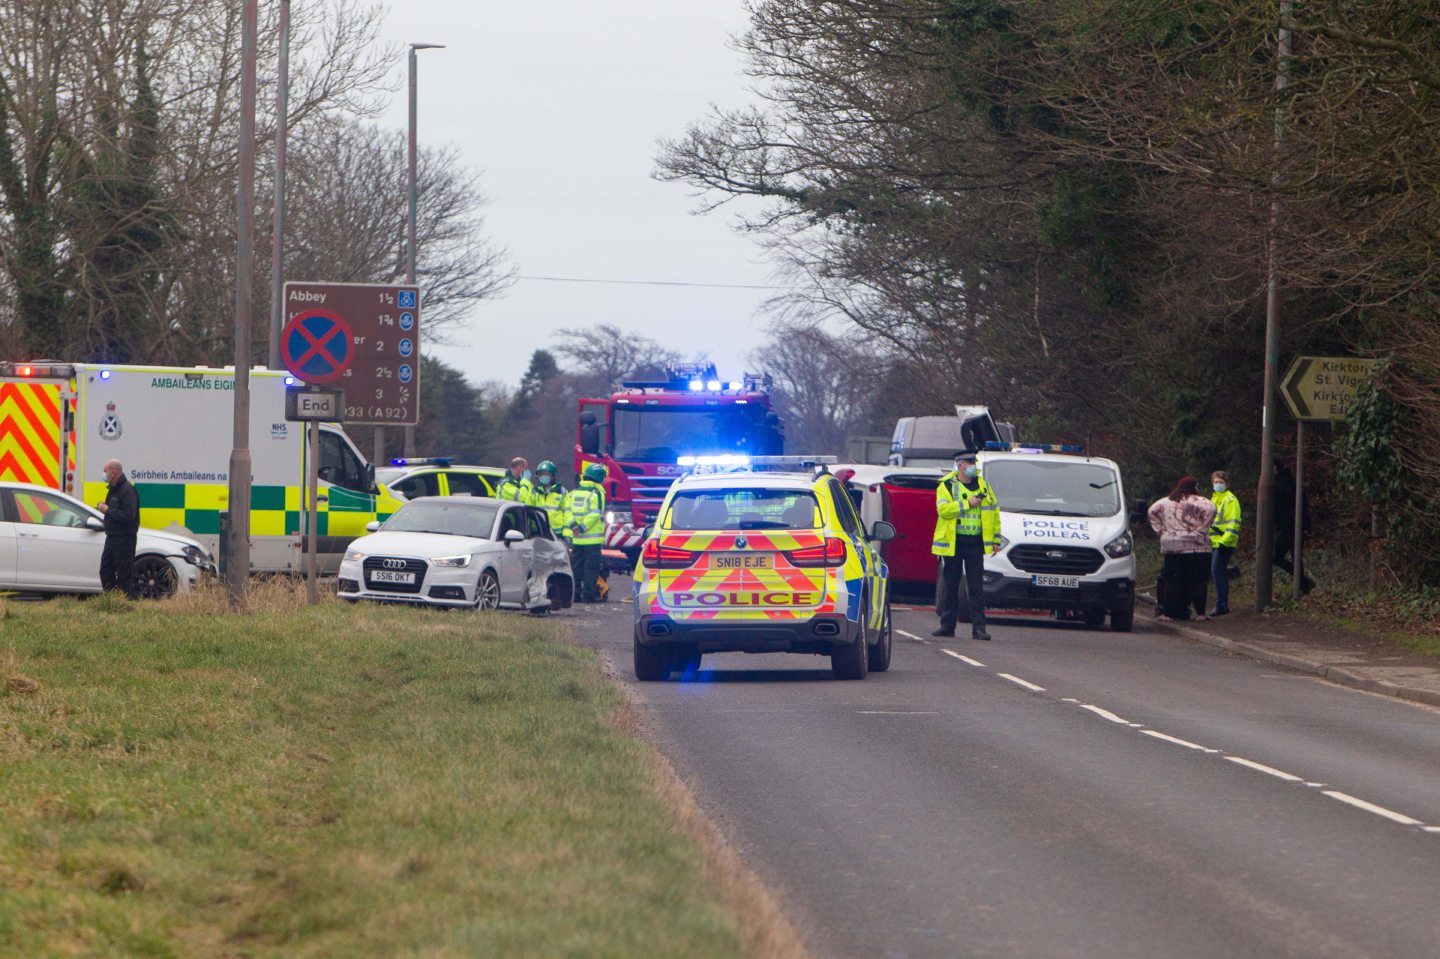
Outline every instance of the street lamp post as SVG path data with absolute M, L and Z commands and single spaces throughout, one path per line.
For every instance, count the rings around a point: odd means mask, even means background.
M 272 308 L 269 331 L 268 367 L 274 370 L 282 369 L 280 336 L 284 322 L 283 283 L 284 237 L 286 210 L 286 168 L 288 137 L 289 58 L 290 50 L 290 0 L 279 0 L 279 53 L 277 87 L 276 141 L 272 251 Z
M 444 45 L 425 43 L 411 43 L 409 47 L 408 66 L 408 143 L 407 166 L 408 205 L 407 220 L 406 282 L 412 285 L 416 284 L 417 230 L 418 197 L 417 190 L 417 160 L 418 144 L 417 121 L 417 51 L 424 49 L 443 49 Z M 407 456 L 413 455 L 415 426 L 405 426 L 404 431 L 404 451 Z

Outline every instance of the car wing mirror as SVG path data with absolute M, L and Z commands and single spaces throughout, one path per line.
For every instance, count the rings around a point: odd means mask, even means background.
M 897 535 L 897 530 L 891 523 L 884 521 L 877 521 L 873 524 L 869 538 L 878 542 L 886 542 L 895 539 Z
M 95 517 L 91 516 L 86 518 L 83 525 L 86 529 L 97 532 L 104 532 L 104 524 L 102 520 Z
M 380 521 L 371 521 L 364 526 L 365 530 L 372 533 L 378 531 L 381 525 Z
M 525 540 L 524 534 L 518 530 L 512 529 L 506 532 L 503 537 L 503 542 L 508 546 L 514 543 L 521 542 Z

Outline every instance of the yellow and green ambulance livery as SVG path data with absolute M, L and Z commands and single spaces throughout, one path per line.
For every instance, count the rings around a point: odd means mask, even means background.
M 827 470 L 821 457 L 717 457 L 713 464 L 702 458 L 670 489 L 643 544 L 635 575 L 634 665 L 640 680 L 663 679 L 672 672 L 693 673 L 705 652 L 788 652 L 827 655 L 837 679 L 863 679 L 869 671 L 888 670 L 892 648 L 887 570 L 877 544 L 894 536 L 894 528 L 883 521 L 866 530 L 844 486 Z
M 34 483 L 60 489 L 93 504 L 105 499 L 104 462 L 118 458 L 140 494 L 143 526 L 164 530 L 183 530 L 217 553 L 221 513 L 229 507 L 229 459 L 233 445 L 234 371 L 227 369 L 121 366 L 40 362 L 0 364 L 0 479 Z M 303 423 L 286 421 L 284 397 L 289 375 L 283 371 L 255 370 L 250 373 L 251 530 L 253 571 L 300 571 L 301 564 L 307 455 Z M 337 424 L 321 424 L 316 534 L 323 568 L 335 567 L 348 542 L 364 534 L 366 523 L 387 518 L 402 504 L 374 482 L 373 470 Z

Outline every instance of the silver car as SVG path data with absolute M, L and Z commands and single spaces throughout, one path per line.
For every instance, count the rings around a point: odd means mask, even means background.
M 405 504 L 382 524 L 370 524 L 371 534 L 352 542 L 341 563 L 336 592 L 345 600 L 371 600 L 478 609 L 515 608 L 538 614 L 570 606 L 574 595 L 568 549 L 552 532 L 544 509 L 482 497 L 420 497 Z

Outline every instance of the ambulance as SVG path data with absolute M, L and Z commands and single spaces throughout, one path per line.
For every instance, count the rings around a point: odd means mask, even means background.
M 104 499 L 103 463 L 118 458 L 138 490 L 144 527 L 190 535 L 218 556 L 221 513 L 228 507 L 229 460 L 233 444 L 233 368 L 184 368 L 46 362 L 0 363 L 0 479 L 31 483 L 61 490 L 92 505 Z M 251 555 L 252 572 L 300 572 L 303 568 L 303 502 L 307 464 L 303 424 L 285 420 L 285 389 L 295 381 L 285 372 L 257 368 L 250 373 Z M 322 570 L 334 571 L 350 541 L 366 533 L 366 524 L 385 520 L 403 504 L 375 482 L 374 471 L 338 424 L 320 424 L 317 540 Z
M 1086 455 L 1082 447 L 993 443 L 976 454 L 982 476 L 996 493 L 1001 517 L 1001 546 L 984 561 L 984 590 L 987 610 L 1048 610 L 1060 617 L 1099 627 L 1108 620 L 1112 630 L 1126 632 L 1133 628 L 1136 573 L 1133 536 L 1129 528 L 1133 512 L 1126 504 L 1119 466 L 1111 460 Z
M 681 459 L 680 466 L 695 468 L 671 486 L 644 540 L 634 576 L 634 669 L 638 680 L 662 680 L 672 672 L 693 673 L 705 653 L 735 651 L 808 653 L 828 656 L 836 679 L 860 680 L 889 668 L 892 646 L 887 569 L 878 545 L 894 537 L 894 528 L 883 520 L 864 527 L 847 492 L 821 458 L 719 456 Z

